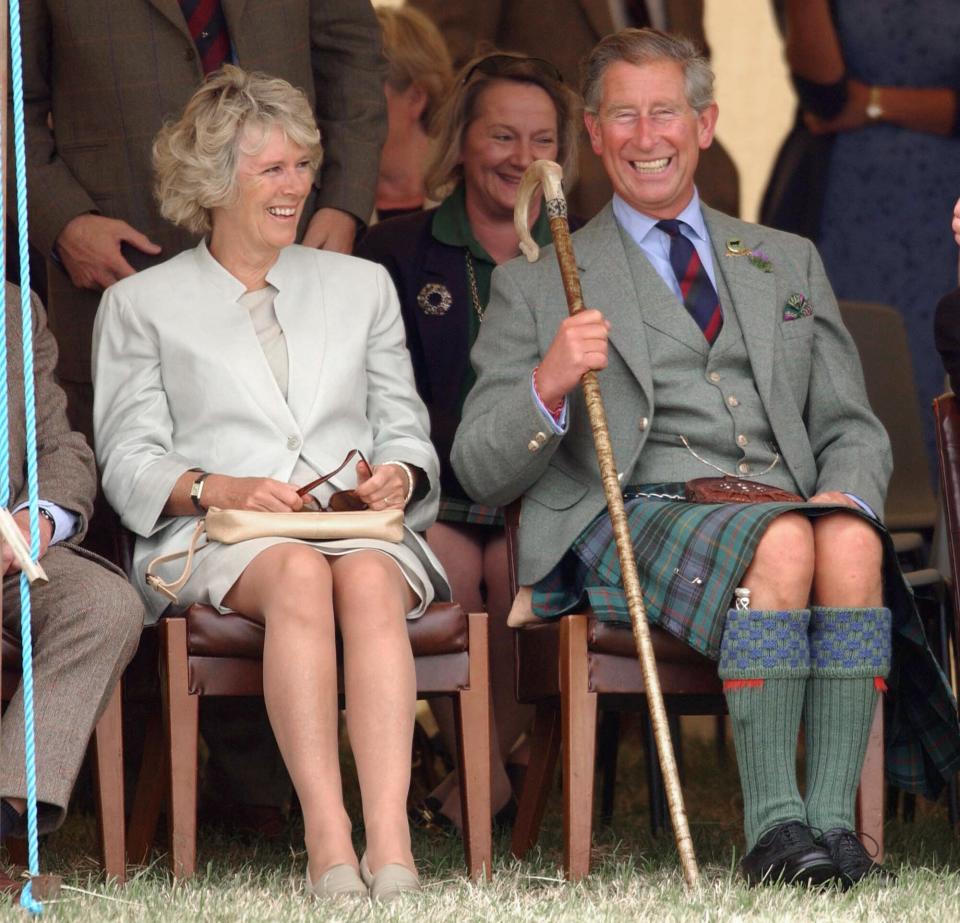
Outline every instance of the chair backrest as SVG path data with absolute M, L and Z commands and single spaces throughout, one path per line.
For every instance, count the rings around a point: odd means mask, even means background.
M 840 309 L 844 323 L 855 341 L 862 365 L 870 404 L 887 431 L 892 444 L 894 468 L 886 500 L 885 521 L 890 530 L 932 530 L 937 517 L 937 501 L 932 489 L 922 433 L 919 399 L 914 379 L 906 330 L 899 312 L 888 305 L 855 301 L 840 301 Z

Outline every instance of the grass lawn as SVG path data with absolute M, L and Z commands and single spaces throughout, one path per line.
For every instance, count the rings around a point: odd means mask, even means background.
M 384 908 L 320 904 L 303 892 L 304 853 L 299 825 L 292 824 L 289 840 L 268 844 L 239 843 L 220 833 L 204 830 L 199 846 L 199 874 L 189 883 L 174 885 L 166 870 L 166 856 L 158 851 L 149 867 L 131 870 L 131 879 L 123 889 L 104 884 L 99 876 L 94 818 L 71 816 L 64 828 L 41 844 L 42 869 L 63 874 L 65 887 L 58 902 L 47 902 L 44 917 L 59 921 L 176 921 L 427 920 L 431 923 L 486 921 L 583 921 L 654 920 L 658 922 L 793 920 L 931 921 L 949 923 L 960 919 L 960 838 L 949 829 L 944 805 L 919 802 L 914 822 L 891 821 L 886 827 L 887 863 L 900 877 L 891 888 L 868 883 L 847 893 L 818 894 L 784 886 L 747 889 L 737 876 L 736 865 L 741 853 L 740 798 L 731 743 L 726 760 L 720 760 L 711 741 L 688 740 L 685 750 L 687 807 L 701 871 L 701 884 L 692 894 L 685 891 L 670 834 L 654 838 L 649 833 L 642 756 L 635 724 L 629 723 L 621 749 L 614 825 L 595 830 L 593 875 L 575 886 L 562 881 L 559 802 L 552 803 L 538 849 L 523 863 L 510 857 L 508 834 L 496 837 L 493 882 L 474 886 L 465 877 L 460 839 L 418 832 L 413 841 L 425 892 Z M 7 902 L 0 904 L 0 921 L 23 919 L 23 911 Z M 356 789 L 347 791 L 352 816 L 358 817 Z

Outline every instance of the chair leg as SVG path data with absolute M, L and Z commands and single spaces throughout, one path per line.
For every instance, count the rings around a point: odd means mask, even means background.
M 857 829 L 861 832 L 864 847 L 872 852 L 875 843 L 878 851 L 874 861 L 882 862 L 884 857 L 884 754 L 883 750 L 884 724 L 883 700 L 879 700 L 877 704 L 870 733 L 857 796 Z
M 602 783 L 601 790 L 600 823 L 608 827 L 612 821 L 617 773 L 617 762 L 621 731 L 621 713 L 614 710 L 604 710 L 600 719 L 598 738 L 598 759 Z
M 492 872 L 492 829 L 490 755 L 490 700 L 487 613 L 469 613 L 468 620 L 470 686 L 455 696 L 455 708 L 459 757 L 461 802 L 466 860 L 471 879 L 475 881 L 483 877 L 490 879 Z
M 158 710 L 149 716 L 145 733 L 143 753 L 135 791 L 128 831 L 128 854 L 131 863 L 135 865 L 145 864 L 155 839 L 159 817 L 166 794 L 168 771 L 162 714 Z
M 596 694 L 589 692 L 587 653 L 587 617 L 574 614 L 561 619 L 560 642 L 560 675 L 563 772 L 564 832 L 564 865 L 566 877 L 573 882 L 589 875 L 592 834 L 593 792 L 598 701 Z
M 160 661 L 163 713 L 169 757 L 170 781 L 168 822 L 170 828 L 172 872 L 175 878 L 188 878 L 194 876 L 196 865 L 196 849 L 199 698 L 188 691 L 186 621 L 180 618 L 169 618 L 161 620 L 161 652 Z
M 126 861 L 121 686 L 118 682 L 95 728 L 93 738 L 95 786 L 98 805 L 98 822 L 103 855 L 103 865 L 105 874 L 121 884 L 126 881 Z
M 537 703 L 530 743 L 530 753 L 511 841 L 511 852 L 517 859 L 522 858 L 537 841 L 560 750 L 561 727 L 559 706 L 555 701 Z

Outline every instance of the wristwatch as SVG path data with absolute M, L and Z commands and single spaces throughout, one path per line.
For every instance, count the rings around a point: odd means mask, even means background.
M 47 509 L 43 507 L 38 507 L 39 516 L 46 520 L 50 523 L 53 535 L 56 531 L 56 521 L 52 513 Z
M 206 511 L 200 503 L 205 479 L 209 476 L 209 472 L 201 472 L 192 484 L 189 496 L 197 512 L 203 515 Z
M 884 116 L 884 112 L 880 98 L 880 87 L 876 86 L 871 86 L 869 90 L 868 101 L 865 110 L 865 115 L 869 121 L 874 122 L 882 120 Z

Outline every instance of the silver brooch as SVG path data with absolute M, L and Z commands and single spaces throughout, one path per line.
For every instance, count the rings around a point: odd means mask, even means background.
M 423 286 L 417 297 L 417 304 L 424 313 L 429 316 L 440 316 L 446 314 L 452 305 L 452 295 L 445 285 L 438 283 L 428 283 Z

